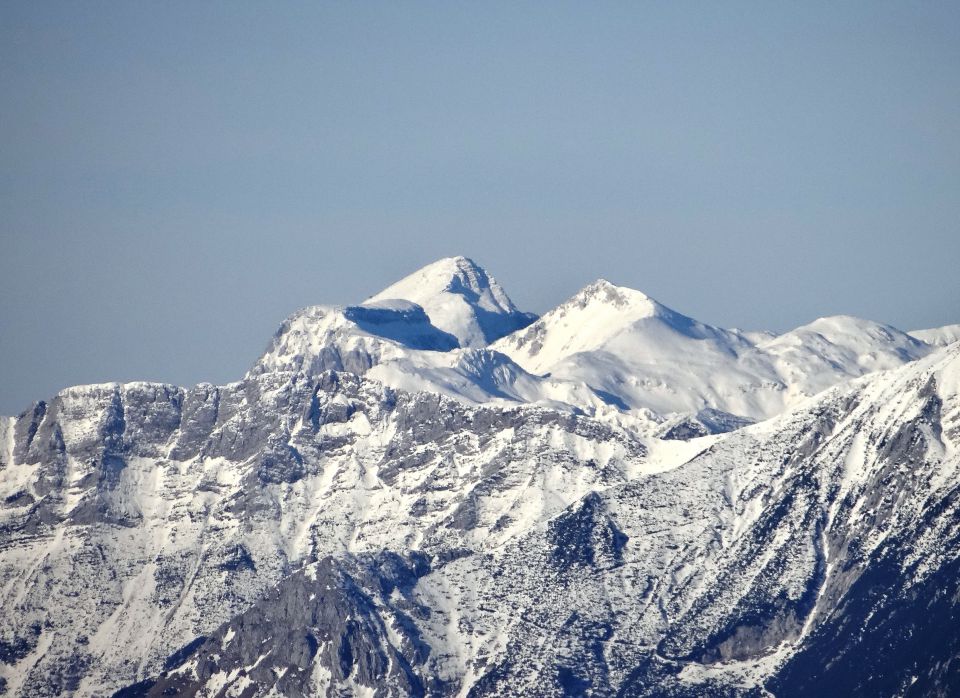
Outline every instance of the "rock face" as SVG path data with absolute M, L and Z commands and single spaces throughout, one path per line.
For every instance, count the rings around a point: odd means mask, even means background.
M 527 406 L 510 409 L 470 408 L 438 395 L 399 393 L 346 373 L 327 372 L 309 380 L 301 373 L 274 373 L 224 387 L 203 386 L 190 390 L 151 384 L 105 385 L 71 389 L 4 423 L 0 576 L 4 586 L 2 639 L 6 664 L 0 668 L 11 689 L 54 696 L 67 691 L 98 694 L 148 666 L 160 666 L 169 655 L 248 607 L 293 572 L 324 556 L 419 550 L 439 555 L 493 547 L 594 489 L 626 481 L 645 466 L 644 442 L 628 431 L 580 416 Z M 584 469 L 583 454 L 593 454 Z
M 499 350 L 458 347 L 463 339 L 436 321 L 424 299 L 382 299 L 358 307 L 307 309 L 286 323 L 263 359 L 240 383 L 186 388 L 144 382 L 74 387 L 0 422 L 0 687 L 6 695 L 401 696 L 571 695 L 688 696 L 955 695 L 960 689 L 960 510 L 960 345 L 913 348 L 928 356 L 830 388 L 756 425 L 714 406 L 653 421 L 599 399 L 596 391 L 562 393 L 563 385 L 525 371 Z M 797 365 L 797 341 L 853 347 L 876 328 L 842 320 L 778 338 L 783 365 Z M 429 379 L 403 390 L 379 380 L 392 365 Z M 686 329 L 708 343 L 719 337 L 697 325 Z M 743 335 L 744 351 L 773 339 Z M 446 394 L 469 383 L 476 400 Z M 508 340 L 524 347 L 535 324 Z M 456 362 L 423 363 L 452 353 Z

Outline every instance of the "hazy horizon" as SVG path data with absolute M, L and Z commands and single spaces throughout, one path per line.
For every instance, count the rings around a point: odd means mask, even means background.
M 480 6 L 389 4 L 295 6 L 10 2 L 0 8 L 0 414 L 11 415 L 71 384 L 152 379 L 184 385 L 239 380 L 285 317 L 303 305 L 356 303 L 437 258 L 462 254 L 485 266 L 522 310 L 544 313 L 598 277 L 643 291 L 678 311 L 713 325 L 782 332 L 825 315 L 851 314 L 910 330 L 960 323 L 960 6 L 951 3 L 680 6 L 491 4 Z

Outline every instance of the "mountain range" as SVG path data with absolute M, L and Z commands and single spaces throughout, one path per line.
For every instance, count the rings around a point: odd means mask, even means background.
M 674 311 L 643 293 L 599 279 L 541 317 L 520 311 L 495 279 L 471 259 L 438 260 L 354 306 L 309 306 L 289 316 L 243 379 L 227 385 L 106 384 L 71 387 L 0 423 L 0 693 L 19 696 L 591 695 L 596 696 L 946 696 L 960 693 L 960 325 L 909 332 L 850 316 L 824 317 L 784 334 L 713 327 Z

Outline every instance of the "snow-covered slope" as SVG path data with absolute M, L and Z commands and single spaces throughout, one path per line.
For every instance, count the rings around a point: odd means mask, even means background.
M 535 315 L 519 311 L 497 281 L 473 261 L 465 257 L 459 256 L 439 260 L 426 266 L 385 289 L 368 300 L 366 304 L 395 299 L 403 299 L 417 304 L 424 308 L 434 325 L 456 337 L 462 347 L 479 348 L 528 324 L 536 319 Z
M 343 370 L 358 374 L 367 373 L 384 384 L 408 391 L 424 391 L 445 395 L 470 404 L 507 402 L 540 403 L 569 411 L 605 409 L 605 403 L 583 384 L 568 385 L 529 374 L 504 355 L 483 348 L 488 340 L 530 323 L 536 316 L 518 311 L 497 282 L 470 259 L 457 257 L 440 260 L 418 271 L 356 307 L 312 306 L 298 311 L 282 324 L 266 351 L 247 374 L 251 377 L 279 371 L 300 371 L 313 376 L 328 370 Z
M 922 330 L 916 330 L 909 332 L 910 335 L 922 341 L 934 346 L 946 346 L 949 344 L 960 341 L 960 324 L 953 324 L 941 327 Z
M 631 359 L 653 363 L 675 356 L 677 352 L 688 352 L 692 345 L 689 340 L 704 341 L 703 354 L 733 354 L 752 347 L 751 343 L 735 332 L 722 330 L 705 325 L 673 311 L 638 291 L 616 286 L 602 279 L 587 286 L 569 300 L 545 315 L 531 326 L 497 342 L 492 347 L 512 356 L 529 370 L 538 373 L 546 373 L 562 362 L 578 354 L 603 351 L 614 354 L 626 354 Z
M 930 346 L 891 326 L 850 316 L 834 316 L 822 318 L 757 345 L 758 353 L 770 362 L 782 381 L 802 397 L 813 395 L 841 382 L 874 371 L 895 368 L 924 356 L 932 350 Z
M 590 285 L 530 326 L 494 343 L 491 348 L 506 354 L 533 374 L 548 374 L 556 379 L 589 385 L 610 402 L 629 408 L 647 408 L 661 414 L 694 413 L 710 408 L 751 420 L 769 418 L 792 404 L 840 382 L 874 370 L 899 366 L 925 355 L 931 347 L 893 328 L 852 317 L 824 318 L 780 336 L 716 328 L 677 313 L 640 292 L 615 286 L 603 280 Z
M 778 696 L 948 695 L 960 679 L 960 644 L 954 628 L 960 604 L 960 348 L 952 347 L 894 371 L 876 373 L 809 400 L 775 420 L 697 442 L 655 442 L 591 419 L 531 408 L 468 408 L 443 398 L 396 393 L 349 374 L 325 373 L 313 383 L 300 374 L 272 374 L 220 389 L 209 386 L 189 391 L 149 384 L 93 386 L 67 392 L 7 424 L 4 469 L 3 605 L 1 674 L 14 695 L 101 695 L 126 684 L 127 695 L 324 695 L 327 691 L 373 695 L 757 695 L 763 686 Z
M 585 384 L 532 375 L 504 354 L 488 349 L 465 349 L 442 353 L 410 352 L 407 356 L 381 363 L 368 371 L 367 376 L 384 384 L 404 391 L 415 392 L 419 391 L 440 394 L 470 405 L 534 404 L 563 411 L 590 414 L 594 416 L 613 412 L 617 409 Z M 658 421 L 651 416 L 643 415 L 653 427 Z
M 456 258 L 437 265 L 463 273 L 474 296 L 443 283 L 418 295 L 415 283 L 359 306 L 306 308 L 285 321 L 268 350 L 243 380 L 227 385 L 106 384 L 71 388 L 0 423 L 0 692 L 16 696 L 159 696 L 466 695 L 797 696 L 951 695 L 960 685 L 960 343 L 938 349 L 889 327 L 849 317 L 825 318 L 783 335 L 718 329 L 683 316 L 640 293 L 599 281 L 532 325 L 485 347 L 466 347 L 473 310 L 496 301 L 498 317 L 517 312 L 494 283 Z
M 587 497 L 503 549 L 491 562 L 467 557 L 419 580 L 425 598 L 453 588 L 444 620 L 457 613 L 466 627 L 484 629 L 471 637 L 463 667 L 479 695 L 762 695 L 761 686 L 778 696 L 952 695 L 960 682 L 960 640 L 954 626 L 960 610 L 960 450 L 960 350 L 954 348 L 892 372 L 880 373 L 828 392 L 775 420 L 730 434 L 680 468 L 647 475 Z
M 277 371 L 223 387 L 204 385 L 188 390 L 157 384 L 111 384 L 73 388 L 3 424 L 4 446 L 0 463 L 0 644 L 0 675 L 15 695 L 99 695 L 160 670 L 174 652 L 248 608 L 291 573 L 316 559 L 415 549 L 440 556 L 494 548 L 555 513 L 591 489 L 628 481 L 648 467 L 645 441 L 626 429 L 584 417 L 537 407 L 469 408 L 439 395 L 399 393 L 348 373 L 325 372 L 311 378 L 302 373 Z M 685 450 L 669 451 L 677 461 Z
M 587 384 L 610 403 L 627 409 L 646 408 L 663 415 L 677 412 L 694 413 L 706 407 L 752 418 L 777 411 L 779 386 L 774 374 L 757 376 L 757 371 L 740 365 L 739 358 L 754 349 L 752 343 L 739 333 L 711 327 L 673 311 L 640 292 L 619 287 L 602 280 L 590 285 L 530 326 L 494 344 L 491 348 L 506 354 L 532 373 L 545 373 L 556 379 Z M 757 389 L 765 387 L 772 397 Z
M 617 410 L 628 411 L 651 423 L 689 419 L 701 426 L 741 424 L 764 419 L 837 383 L 879 369 L 892 368 L 925 355 L 932 346 L 894 328 L 847 316 L 824 318 L 780 336 L 713 327 L 672 310 L 640 292 L 599 280 L 528 326 L 534 316 L 518 311 L 498 283 L 470 259 L 455 257 L 434 262 L 369 299 L 363 305 L 338 308 L 317 305 L 297 312 L 282 325 L 269 348 L 247 375 L 254 376 L 278 370 L 301 370 L 312 376 L 325 370 L 370 371 L 377 380 L 401 390 L 439 393 L 472 404 L 508 402 L 535 404 L 592 414 Z M 703 421 L 698 414 L 715 415 Z
M 420 351 L 439 352 L 457 348 L 457 339 L 433 325 L 421 306 L 406 301 L 397 300 L 362 306 L 337 307 L 331 306 L 312 306 L 299 311 L 284 321 L 267 350 L 250 371 L 249 375 L 260 375 L 276 371 L 301 371 L 317 373 L 327 370 L 344 370 L 361 373 L 379 363 Z
M 267 350 L 246 375 L 253 377 L 279 372 L 302 372 L 313 377 L 329 370 L 347 371 L 359 375 L 366 374 L 388 386 L 411 392 L 423 391 L 448 396 L 468 404 L 535 403 L 567 411 L 586 411 L 592 413 L 609 409 L 608 405 L 585 385 L 531 375 L 506 356 L 488 349 L 460 349 L 456 338 L 433 325 L 421 307 L 405 300 L 382 300 L 349 307 L 313 306 L 297 312 L 283 323 Z

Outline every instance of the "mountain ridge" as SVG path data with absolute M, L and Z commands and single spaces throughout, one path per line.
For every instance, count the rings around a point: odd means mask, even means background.
M 291 315 L 246 377 L 226 385 L 176 386 L 142 381 L 71 387 L 0 423 L 0 687 L 16 696 L 277 695 L 531 695 L 816 696 L 840 687 L 845 695 L 945 695 L 960 686 L 960 647 L 954 630 L 960 614 L 960 534 L 960 343 L 937 348 L 882 324 L 838 315 L 777 336 L 711 328 L 636 292 L 599 280 L 535 323 L 483 347 L 467 347 L 429 314 L 430 299 L 373 298 L 358 306 L 312 306 Z M 761 405 L 773 414 L 758 421 L 725 409 L 743 387 L 791 397 Z M 523 350 L 541 335 L 552 355 L 543 375 L 523 368 Z M 589 313 L 599 330 L 585 338 L 576 314 Z M 753 385 L 769 371 L 771 387 Z
M 598 279 L 540 318 L 519 311 L 496 280 L 466 256 L 435 261 L 367 299 L 359 308 L 423 307 L 420 342 L 382 333 L 358 332 L 341 328 L 337 337 L 322 328 L 298 327 L 295 335 L 284 339 L 284 329 L 296 321 L 296 314 L 281 327 L 272 349 L 255 365 L 254 372 L 284 368 L 373 370 L 376 377 L 397 388 L 441 393 L 474 404 L 498 400 L 567 405 L 568 409 L 596 412 L 612 408 L 664 422 L 714 409 L 730 416 L 712 424 L 751 422 L 771 417 L 796 401 L 871 370 L 894 367 L 923 356 L 933 347 L 892 327 L 847 316 L 826 317 L 781 335 L 716 328 L 679 313 L 643 293 Z M 515 365 L 495 376 L 466 369 L 477 358 L 463 358 L 445 335 L 453 335 L 461 348 L 481 349 L 505 355 Z M 479 328 L 495 312 L 499 330 L 510 332 L 489 342 Z M 504 366 L 505 358 L 485 362 Z

